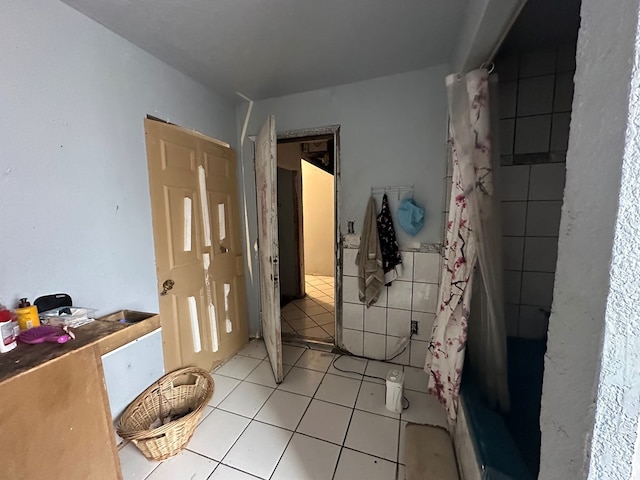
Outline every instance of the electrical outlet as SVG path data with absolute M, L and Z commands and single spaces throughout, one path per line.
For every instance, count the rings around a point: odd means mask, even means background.
M 418 321 L 411 321 L 411 334 L 418 334 Z

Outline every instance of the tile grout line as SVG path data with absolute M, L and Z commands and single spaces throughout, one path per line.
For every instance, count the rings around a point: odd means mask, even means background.
M 264 480 L 259 478 L 261 477 L 254 476 L 254 475 L 244 471 L 232 466 L 226 464 L 222 464 L 220 461 L 216 467 L 212 473 L 213 474 L 221 464 L 222 465 L 228 468 L 242 473 L 249 476 L 249 477 L 254 478 L 258 480 Z M 207 480 L 211 480 L 211 476 L 207 478 Z
M 342 457 L 342 453 L 345 447 L 345 445 L 349 432 L 349 431 L 355 410 L 355 404 L 362 388 L 362 384 L 363 380 L 360 380 L 360 383 L 354 404 L 354 408 L 351 409 L 351 413 L 347 427 L 338 456 L 332 477 L 331 476 L 332 480 L 335 480 L 335 478 L 341 457 Z M 368 364 L 368 359 L 367 361 L 367 365 L 365 365 L 365 371 L 366 373 L 366 368 Z
M 266 388 L 270 388 L 275 391 L 271 393 L 265 402 L 265 404 L 274 392 L 278 391 L 311 399 L 326 403 L 335 406 L 337 406 L 372 414 L 385 418 L 389 418 L 404 421 L 401 416 L 397 418 L 392 416 L 382 414 L 356 407 L 350 407 L 324 399 L 316 398 L 314 393 L 313 397 L 295 392 L 291 392 L 286 390 L 282 390 L 247 381 L 253 385 L 262 386 Z M 213 410 L 218 410 L 238 416 L 246 419 L 253 420 L 287 430 L 287 428 L 272 424 L 268 422 L 251 417 L 233 411 L 227 410 L 219 406 L 214 407 L 209 405 Z M 327 372 L 326 375 L 333 375 L 342 378 L 346 378 L 361 382 L 361 383 L 358 393 L 358 396 L 363 383 L 364 382 L 374 385 L 379 385 L 384 386 L 384 384 L 363 380 L 332 374 Z M 420 390 L 406 389 L 411 392 L 427 395 L 428 393 Z M 264 403 L 256 414 L 257 415 L 264 406 Z M 212 412 L 209 412 L 206 417 L 208 417 Z M 356 395 L 356 403 L 358 397 Z M 323 372 L 315 371 L 321 373 Z
M 222 464 L 224 460 L 228 455 L 237 443 L 242 436 L 253 422 L 256 421 L 255 418 L 262 409 L 266 403 L 276 390 L 277 389 L 272 389 L 271 394 L 267 398 L 256 414 L 251 418 L 240 415 L 241 417 L 246 418 L 250 420 L 249 422 L 221 459 L 219 463 Z M 251 475 L 250 473 L 236 468 L 238 470 Z M 228 413 L 238 415 L 237 413 L 231 412 L 227 412 Z M 231 468 L 235 468 L 233 466 L 227 465 Z M 247 377 L 254 371 L 252 370 Z M 244 382 L 246 380 L 242 380 L 240 383 Z M 227 410 L 219 409 L 225 412 Z M 262 421 L 258 423 L 263 423 Z M 257 368 L 257 366 L 253 369 Z M 247 382 L 250 383 L 252 382 Z M 280 427 L 275 427 L 278 428 Z M 285 430 L 287 429 L 282 429 Z
M 222 457 L 218 463 L 223 464 L 224 459 L 225 459 L 233 448 L 237 443 L 242 436 L 246 431 L 251 424 L 253 422 L 249 421 L 242 431 L 238 436 Z M 234 468 L 235 467 L 225 464 L 224 465 Z M 241 469 L 242 472 L 247 473 L 249 473 L 242 470 Z M 247 417 L 242 417 L 245 418 Z
M 310 399 L 302 415 L 298 421 L 294 429 L 287 445 L 283 451 L 282 454 L 278 460 L 274 469 L 270 476 L 272 478 L 287 450 L 293 439 L 302 420 L 306 414 L 311 404 L 315 397 L 310 397 Z M 318 386 L 319 388 L 326 375 L 326 371 Z M 305 352 L 297 359 L 296 363 L 301 359 Z M 292 392 L 286 392 L 289 393 L 294 393 Z M 315 396 L 315 392 L 314 395 Z
M 281 429 L 291 432 L 291 436 L 273 471 L 270 476 L 270 479 L 281 461 L 283 456 L 296 433 L 311 438 L 340 447 L 340 451 L 336 460 L 336 466 L 334 470 L 333 477 L 335 476 L 341 455 L 344 448 L 369 456 L 394 463 L 396 464 L 396 475 L 398 474 L 400 462 L 399 460 L 400 438 L 402 423 L 402 419 L 398 417 L 398 445 L 396 455 L 396 461 L 394 462 L 382 457 L 350 447 L 345 446 L 347 436 L 356 410 L 379 416 L 385 418 L 395 418 L 356 408 L 357 401 L 360 395 L 365 379 L 360 375 L 361 379 L 354 379 L 360 381 L 353 408 L 351 406 L 351 412 L 350 419 L 341 445 L 339 444 L 297 431 L 312 402 L 315 400 L 344 408 L 344 405 L 335 403 L 317 398 L 316 396 L 321 386 L 327 375 L 332 375 L 343 378 L 348 378 L 353 379 L 352 377 L 345 377 L 331 373 L 328 370 L 331 364 L 330 362 L 326 370 L 320 371 L 303 367 L 297 365 L 297 362 L 302 358 L 302 354 L 293 366 L 307 370 L 323 373 L 322 379 L 319 383 L 311 397 L 293 392 L 281 391 L 310 399 L 302 415 L 295 426 L 294 430 L 290 430 L 286 428 L 256 419 L 257 415 L 262 411 L 264 407 L 274 393 L 278 388 L 274 388 L 252 382 L 246 379 L 257 368 L 259 364 L 254 367 L 244 379 L 239 379 L 232 377 L 225 377 L 241 381 L 222 398 L 218 404 L 219 406 L 241 383 L 245 382 L 256 385 L 264 386 L 273 390 L 253 417 L 249 417 L 225 410 L 222 408 L 209 405 L 212 409 L 207 415 L 208 416 L 216 409 L 244 418 L 250 421 L 224 455 L 220 461 L 214 459 L 200 453 L 191 450 L 187 448 L 186 450 L 199 456 L 218 463 L 211 474 L 222 464 L 235 470 L 252 475 L 238 468 L 223 463 L 240 438 L 245 432 L 251 423 L 255 422 Z M 160 463 L 149 474 L 147 478 L 159 467 Z M 365 373 L 369 362 L 368 359 L 365 366 Z M 261 359 L 254 357 L 247 357 L 259 360 Z M 261 363 L 267 358 L 265 357 L 259 362 Z M 367 382 L 377 384 L 377 382 Z

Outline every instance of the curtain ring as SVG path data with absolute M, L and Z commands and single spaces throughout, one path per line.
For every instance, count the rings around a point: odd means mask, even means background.
M 495 69 L 495 64 L 494 62 L 490 62 L 488 65 L 485 61 L 485 63 L 482 63 L 480 67 L 482 69 L 487 69 L 489 74 L 493 73 L 493 72 Z

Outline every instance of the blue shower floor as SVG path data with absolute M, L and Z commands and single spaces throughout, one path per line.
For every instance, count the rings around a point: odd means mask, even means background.
M 511 410 L 507 413 L 500 413 L 489 408 L 484 400 L 471 375 L 465 375 L 463 382 L 463 399 L 480 462 L 484 467 L 483 479 L 502 478 L 511 478 L 521 480 L 537 478 L 539 469 L 540 437 L 539 421 L 544 361 L 546 342 L 541 340 L 531 340 L 509 337 L 508 342 L 509 389 L 511 401 Z

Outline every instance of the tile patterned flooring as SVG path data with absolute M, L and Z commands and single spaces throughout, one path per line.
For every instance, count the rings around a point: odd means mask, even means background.
M 319 340 L 334 344 L 335 330 L 334 277 L 305 275 L 305 283 L 306 297 L 302 299 L 293 301 L 282 308 L 281 317 L 282 333 L 301 338 Z
M 334 354 L 284 344 L 283 360 L 286 374 L 283 384 L 275 385 L 264 345 L 261 340 L 254 340 L 229 361 L 214 371 L 215 392 L 191 441 L 182 453 L 164 462 L 148 462 L 131 443 L 120 450 L 124 479 L 169 480 L 285 480 L 404 480 L 404 429 L 408 421 L 446 426 L 446 415 L 435 399 L 426 394 L 427 376 L 421 369 L 344 356 L 334 362 Z M 405 368 L 405 395 L 411 404 L 400 416 L 385 410 L 385 382 L 362 375 L 384 376 L 390 368 Z M 337 368 L 353 372 L 341 372 Z

